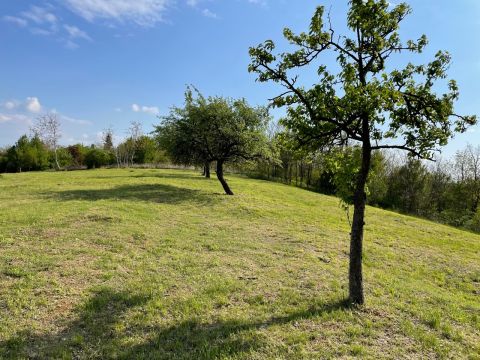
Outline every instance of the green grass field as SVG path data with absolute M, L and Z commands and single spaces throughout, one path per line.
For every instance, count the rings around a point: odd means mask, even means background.
M 418 219 L 368 207 L 364 258 L 367 305 L 359 309 L 346 307 L 349 233 L 348 221 L 338 199 L 275 183 L 228 176 L 236 197 L 225 197 L 217 180 L 205 180 L 196 173 L 176 170 L 97 170 L 93 171 L 7 174 L 0 177 L 0 359 L 69 359 L 256 359 L 395 358 L 432 359 L 437 358 L 480 359 L 480 236 Z

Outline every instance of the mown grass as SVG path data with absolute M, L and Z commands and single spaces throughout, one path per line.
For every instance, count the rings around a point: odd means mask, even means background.
M 230 176 L 231 186 L 238 195 L 231 197 L 224 196 L 217 181 L 203 179 L 197 173 L 174 170 L 97 170 L 80 172 L 8 174 L 0 177 L 0 358 L 125 359 L 248 359 L 399 358 L 461 358 L 480 359 L 480 236 L 418 219 L 368 207 L 365 246 L 365 277 L 367 304 L 364 308 L 347 308 L 348 223 L 337 199 L 279 184 Z

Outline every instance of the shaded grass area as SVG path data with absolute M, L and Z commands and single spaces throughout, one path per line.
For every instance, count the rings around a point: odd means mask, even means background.
M 209 194 L 196 189 L 183 189 L 172 185 L 156 184 L 144 184 L 140 185 L 128 185 L 118 186 L 106 189 L 76 190 L 72 190 L 60 191 L 52 193 L 46 193 L 45 196 L 50 196 L 59 200 L 84 200 L 88 201 L 105 200 L 111 199 L 116 200 L 141 201 L 147 201 L 156 203 L 175 204 L 187 201 L 207 204 L 214 202 L 216 199 Z
M 480 358 L 480 236 L 437 224 L 372 208 L 368 208 L 364 258 L 367 306 L 359 309 L 346 307 L 348 256 L 348 223 L 337 199 L 278 184 L 232 176 L 229 180 L 238 195 L 231 197 L 224 196 L 217 181 L 204 179 L 194 172 L 174 170 L 140 170 L 99 170 L 82 172 L 7 174 L 0 179 L 0 358 L 149 359 L 295 359 L 364 357 L 371 358 Z

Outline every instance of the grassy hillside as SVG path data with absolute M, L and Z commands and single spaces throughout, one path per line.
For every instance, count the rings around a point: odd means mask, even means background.
M 371 208 L 367 210 L 365 253 L 365 276 L 367 304 L 363 309 L 346 309 L 348 254 L 348 223 L 337 199 L 278 184 L 229 176 L 236 197 L 223 196 L 217 180 L 205 180 L 195 173 L 171 170 L 97 170 L 81 172 L 8 174 L 0 176 L 0 358 L 154 359 L 297 359 L 366 357 L 371 358 L 462 358 L 480 359 L 480 236 L 421 220 Z

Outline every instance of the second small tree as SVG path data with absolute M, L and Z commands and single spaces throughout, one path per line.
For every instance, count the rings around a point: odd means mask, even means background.
M 216 162 L 216 175 L 227 195 L 233 195 L 233 192 L 224 177 L 224 164 L 252 160 L 261 156 L 265 149 L 266 140 L 265 131 L 269 119 L 267 109 L 260 107 L 251 107 L 244 99 L 238 100 L 227 99 L 220 97 L 210 97 L 206 98 L 199 93 L 188 88 L 185 94 L 185 104 L 183 108 L 174 107 L 167 116 L 161 118 L 162 122 L 155 131 L 159 145 L 165 149 L 174 163 L 186 165 L 200 165 L 209 167 L 211 162 Z

